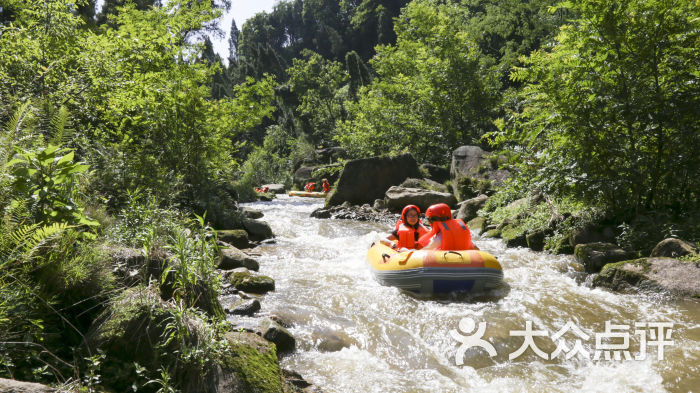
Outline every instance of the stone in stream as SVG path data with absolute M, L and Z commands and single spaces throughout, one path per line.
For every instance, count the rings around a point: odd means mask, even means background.
M 253 299 L 247 300 L 241 299 L 240 301 L 235 303 L 230 309 L 226 308 L 226 312 L 233 315 L 241 315 L 250 316 L 254 314 L 261 309 L 261 304 L 257 299 Z
M 8 379 L 0 378 L 0 392 L 13 393 L 50 393 L 59 392 L 59 390 L 52 388 L 48 386 L 36 383 L 26 382 Z
M 458 212 L 456 218 L 464 221 L 465 222 L 469 221 L 477 217 L 477 213 L 479 209 L 483 208 L 489 196 L 482 194 L 478 196 L 460 203 L 460 207 Z
M 418 206 L 422 212 L 425 212 L 429 206 L 438 203 L 445 203 L 451 207 L 456 205 L 457 199 L 451 193 L 428 190 L 416 188 L 406 188 L 399 186 L 392 186 L 386 191 L 385 196 L 386 205 L 389 210 L 396 212 L 400 212 L 407 205 L 412 204 Z
M 667 238 L 656 245 L 652 251 L 650 257 L 666 257 L 677 258 L 694 253 L 698 253 L 698 248 L 697 246 L 679 239 L 673 238 Z
M 295 350 L 296 341 L 292 334 L 285 328 L 271 319 L 266 319 L 261 323 L 262 337 L 278 346 L 277 347 L 278 352 L 289 352 Z
M 246 269 L 244 270 L 240 268 L 234 270 L 228 277 L 229 282 L 237 289 L 240 291 L 262 294 L 271 291 L 275 289 L 275 281 L 269 276 L 253 274 Z
M 607 264 L 637 258 L 637 253 L 624 250 L 614 244 L 598 242 L 596 243 L 580 244 L 575 247 L 574 253 L 577 261 L 584 266 L 584 270 L 588 273 L 595 273 L 600 271 L 602 267 Z
M 676 259 L 660 257 L 651 257 L 615 263 L 605 265 L 600 274 L 594 277 L 592 284 L 596 286 L 605 287 L 618 291 L 627 291 L 631 289 L 636 289 L 657 292 L 661 291 L 678 296 L 700 298 L 700 263 L 680 261 Z
M 250 247 L 250 243 L 248 238 L 248 234 L 245 230 L 239 229 L 232 230 L 220 230 L 216 231 L 218 239 L 223 242 L 234 246 L 239 249 L 244 249 Z
M 221 248 L 221 257 L 217 269 L 229 270 L 241 267 L 256 271 L 259 270 L 259 263 L 248 255 L 240 250 L 230 245 L 225 248 Z

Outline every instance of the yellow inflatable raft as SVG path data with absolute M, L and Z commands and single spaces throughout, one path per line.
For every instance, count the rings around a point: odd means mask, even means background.
M 377 242 L 368 251 L 366 259 L 376 279 L 383 285 L 394 286 L 405 290 L 428 295 L 433 294 L 455 292 L 481 292 L 498 287 L 503 284 L 503 273 L 501 265 L 494 256 L 483 251 L 475 250 L 446 251 L 438 250 L 414 250 L 402 252 L 398 252 L 389 247 Z
M 310 197 L 319 198 L 324 198 L 328 195 L 327 193 L 319 192 L 296 191 L 291 191 L 287 194 L 290 196 Z

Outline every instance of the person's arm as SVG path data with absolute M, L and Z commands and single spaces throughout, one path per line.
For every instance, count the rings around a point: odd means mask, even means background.
M 398 239 L 394 232 L 390 233 L 386 238 L 380 240 L 380 243 L 393 248 L 398 244 L 396 242 Z

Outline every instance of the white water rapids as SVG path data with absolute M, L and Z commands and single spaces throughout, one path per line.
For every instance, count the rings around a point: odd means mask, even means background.
M 628 392 L 677 392 L 700 391 L 700 300 L 674 300 L 658 296 L 613 293 L 603 289 L 591 289 L 584 283 L 580 268 L 572 256 L 558 256 L 517 248 L 506 248 L 502 240 L 474 237 L 477 246 L 497 257 L 503 266 L 506 285 L 496 296 L 487 298 L 419 299 L 394 288 L 381 286 L 374 279 L 364 259 L 370 244 L 391 229 L 389 225 L 354 221 L 309 218 L 309 214 L 323 202 L 306 198 L 281 196 L 276 201 L 244 204 L 262 211 L 276 236 L 276 243 L 258 246 L 260 272 L 276 279 L 276 290 L 262 298 L 262 314 L 277 315 L 291 324 L 290 330 L 297 339 L 297 350 L 281 359 L 282 366 L 294 370 L 325 392 Z M 649 345 L 646 360 L 593 360 L 596 344 L 595 335 L 604 333 L 606 320 L 615 325 L 627 325 L 632 358 L 640 354 L 642 335 L 652 341 L 651 331 L 634 323 L 672 322 L 671 344 L 664 347 L 664 359 L 659 361 L 657 347 Z M 456 354 L 461 344 L 450 335 L 450 330 L 467 337 L 473 331 L 458 331 L 460 319 L 466 318 L 487 324 L 483 338 L 493 345 L 498 355 L 492 357 L 479 347 L 467 348 L 461 365 L 457 365 Z M 559 342 L 564 342 L 568 349 L 555 359 L 544 360 L 529 348 L 520 356 L 510 360 L 509 356 L 521 347 L 525 339 L 510 332 L 525 330 L 527 321 L 532 321 L 532 329 L 547 331 L 547 336 L 534 338 L 534 343 L 547 355 L 555 351 Z M 571 329 L 557 342 L 551 339 L 569 320 L 589 338 L 585 341 Z M 565 355 L 578 339 L 589 356 L 576 355 L 567 360 Z M 623 343 L 622 338 L 610 342 Z

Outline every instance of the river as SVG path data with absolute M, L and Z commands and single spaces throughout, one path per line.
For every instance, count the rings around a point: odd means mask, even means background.
M 392 228 L 387 224 L 310 218 L 309 214 L 323 202 L 304 198 L 282 196 L 271 202 L 244 204 L 262 211 L 276 236 L 276 243 L 258 246 L 260 272 L 276 279 L 276 290 L 264 296 L 260 313 L 278 316 L 291 324 L 290 330 L 297 339 L 297 351 L 280 359 L 282 366 L 297 371 L 307 380 L 327 392 L 639 392 L 679 392 L 700 391 L 700 300 L 672 300 L 662 296 L 622 294 L 587 287 L 580 265 L 570 256 L 559 256 L 518 248 L 506 248 L 502 241 L 473 236 L 477 246 L 497 257 L 503 266 L 505 286 L 487 297 L 470 298 L 422 299 L 377 283 L 365 262 L 365 255 L 370 244 Z M 461 344 L 456 338 L 472 336 L 479 323 L 487 324 L 481 343 L 493 346 L 495 357 L 479 346 L 463 347 L 462 365 L 457 365 Z M 524 332 L 530 322 L 532 329 L 546 335 L 534 337 L 534 344 L 545 358 L 560 350 L 556 358 L 547 360 L 529 348 L 519 356 L 514 356 L 525 341 Z M 607 321 L 610 325 L 608 331 L 618 334 L 612 338 L 605 338 Z M 622 360 L 615 360 L 615 351 L 619 352 Z M 632 358 L 625 360 L 625 348 Z M 596 335 L 603 337 L 597 346 Z M 594 360 L 596 349 L 601 359 Z M 612 360 L 604 360 L 607 351 Z M 569 322 L 569 329 L 561 330 Z

